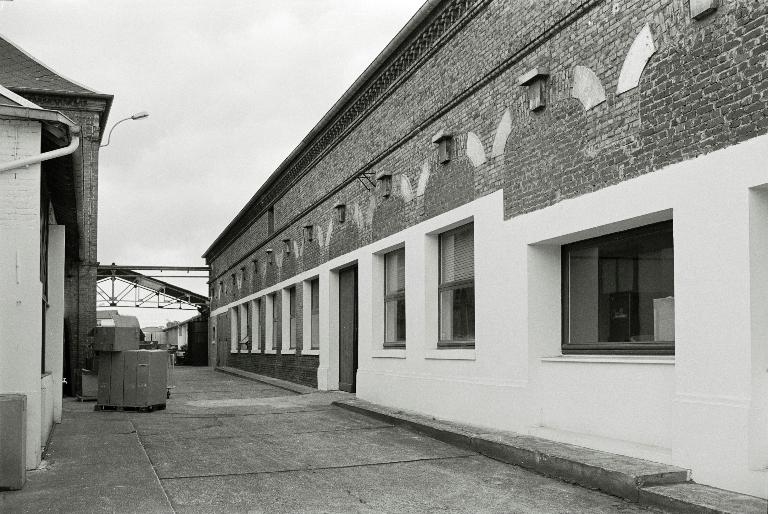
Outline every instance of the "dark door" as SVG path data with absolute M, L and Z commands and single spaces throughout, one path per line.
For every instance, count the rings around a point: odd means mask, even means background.
M 356 373 L 358 365 L 358 337 L 357 302 L 357 267 L 353 266 L 340 271 L 339 278 L 339 390 L 349 392 L 355 392 L 356 380 Z

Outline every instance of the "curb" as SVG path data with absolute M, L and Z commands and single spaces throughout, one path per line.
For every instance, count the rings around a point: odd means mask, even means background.
M 215 367 L 214 370 L 223 373 L 236 376 L 250 380 L 263 383 L 300 394 L 306 394 L 317 393 L 318 390 L 314 388 L 279 379 L 258 374 L 230 367 Z
M 758 498 L 698 484 L 691 481 L 690 470 L 673 466 L 510 432 L 488 433 L 472 427 L 433 419 L 425 416 L 388 408 L 356 399 L 331 402 L 335 406 L 415 431 L 460 448 L 470 450 L 499 461 L 524 468 L 541 474 L 600 491 L 643 505 L 658 507 L 674 512 L 715 514 L 713 513 L 765 514 L 768 510 L 768 502 Z

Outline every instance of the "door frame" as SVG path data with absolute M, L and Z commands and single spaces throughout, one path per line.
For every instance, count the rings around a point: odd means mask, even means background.
M 338 324 L 337 333 L 338 342 L 336 352 L 338 359 L 339 390 L 341 383 L 341 324 L 341 282 L 340 278 L 342 273 L 350 271 L 354 271 L 354 295 L 353 302 L 354 308 L 353 321 L 354 327 L 352 347 L 353 359 L 353 367 L 351 389 L 349 392 L 355 393 L 357 384 L 356 375 L 359 368 L 359 269 L 356 261 L 354 263 L 338 269 L 338 283 L 336 288 L 338 293 L 338 307 L 337 320 Z

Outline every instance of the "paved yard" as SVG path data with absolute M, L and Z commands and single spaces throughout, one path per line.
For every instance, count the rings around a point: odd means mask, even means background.
M 65 421 L 56 428 L 44 469 L 31 472 L 24 491 L 0 493 L 0 512 L 489 512 L 518 513 L 649 512 L 622 500 L 528 472 L 367 417 L 331 406 L 330 401 L 349 396 L 338 392 L 299 395 L 282 389 L 202 368 L 176 368 L 177 386 L 166 410 L 151 413 L 93 412 L 93 403 L 65 402 Z

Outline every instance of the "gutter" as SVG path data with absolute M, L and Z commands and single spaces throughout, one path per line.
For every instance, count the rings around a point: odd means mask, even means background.
M 299 144 L 267 179 L 247 203 L 224 229 L 201 257 L 207 258 L 237 223 L 278 178 L 300 155 L 333 120 L 346 107 L 348 102 L 365 86 L 368 81 L 375 77 L 385 63 L 396 53 L 397 49 L 409 39 L 418 28 L 441 4 L 444 0 L 427 0 L 375 59 L 352 84 L 341 97 L 302 140 Z
M 65 125 L 68 129 L 70 136 L 70 143 L 65 147 L 16 160 L 4 163 L 0 163 L 0 172 L 26 167 L 51 159 L 72 154 L 79 147 L 80 141 L 80 128 L 70 119 L 58 112 L 41 109 L 36 109 L 28 107 L 20 107 L 0 105 L 0 117 L 7 117 L 52 123 L 57 123 Z

